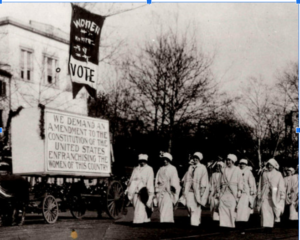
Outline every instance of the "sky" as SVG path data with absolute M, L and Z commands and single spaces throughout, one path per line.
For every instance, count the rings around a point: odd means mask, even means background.
M 298 5 L 294 3 L 152 3 L 151 5 L 122 3 L 116 4 L 104 3 L 87 8 L 93 12 L 104 15 L 133 7 L 144 6 L 131 11 L 109 17 L 105 21 L 102 34 L 109 37 L 108 41 L 124 40 L 123 51 L 128 54 L 135 52 L 138 46 L 142 46 L 145 41 L 154 41 L 160 28 L 166 29 L 177 26 L 179 32 L 183 32 L 190 25 L 195 32 L 200 46 L 205 52 L 214 54 L 213 72 L 217 81 L 221 82 L 221 88 L 231 95 L 235 95 L 242 86 L 246 85 L 250 76 L 257 76 L 261 75 L 266 83 L 273 84 L 279 71 L 285 69 L 289 63 L 298 61 Z M 10 16 L 21 21 L 28 22 L 32 20 L 53 25 L 66 32 L 70 31 L 71 9 L 70 3 L 17 3 L 9 4 L 5 3 L 0 6 L 0 18 Z M 177 23 L 174 15 L 178 14 Z

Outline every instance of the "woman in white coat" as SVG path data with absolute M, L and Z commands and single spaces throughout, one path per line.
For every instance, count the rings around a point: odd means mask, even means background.
M 291 183 L 292 177 L 295 171 L 294 168 L 290 167 L 291 168 L 287 168 L 285 171 L 286 176 L 284 178 L 285 187 L 286 191 L 286 197 L 284 213 L 283 212 L 282 220 L 287 222 L 288 218 L 289 219 L 290 212 L 291 200 L 290 198 L 291 186 L 292 188 Z
M 188 181 L 185 187 L 184 191 L 184 195 L 187 201 L 187 208 L 189 212 L 191 218 L 190 222 L 192 226 L 199 226 L 201 222 L 201 206 L 205 206 L 207 201 L 209 190 L 209 186 L 208 175 L 206 167 L 199 162 L 203 159 L 203 155 L 199 152 L 195 152 L 193 156 L 194 164 L 192 167 L 191 176 L 191 181 Z
M 152 208 L 152 202 L 154 195 L 154 175 L 152 167 L 147 164 L 148 158 L 147 154 L 140 154 L 138 157 L 139 162 L 139 166 L 135 167 L 131 176 L 126 192 L 130 201 L 133 205 L 134 209 L 134 216 L 133 223 L 138 224 L 150 222 L 150 218 L 147 214 L 146 207 Z M 139 195 L 141 188 L 146 188 L 148 193 L 148 200 L 146 204 L 142 202 L 141 196 Z
M 220 194 L 219 209 L 220 223 L 220 227 L 235 228 L 236 211 L 238 202 L 241 196 L 241 193 L 243 189 L 243 182 L 241 170 L 233 164 L 237 161 L 237 157 L 233 154 L 228 154 L 226 161 L 226 166 L 224 169 L 220 178 Z
M 236 222 L 238 222 L 242 234 L 245 234 L 245 230 L 246 224 L 249 220 L 250 215 L 251 213 L 251 209 L 253 209 L 253 203 L 254 197 L 256 190 L 256 183 L 253 175 L 249 168 L 247 166 L 249 161 L 245 159 L 241 159 L 239 162 L 239 166 L 241 170 L 243 182 L 243 186 L 242 193 L 237 206 L 237 211 Z
M 209 201 L 210 209 L 213 221 L 219 221 L 219 214 L 218 210 L 219 202 L 219 194 L 218 190 L 221 174 L 222 169 L 223 169 L 225 164 L 222 162 L 220 161 L 216 163 L 216 172 L 213 173 L 210 180 L 210 190 Z
M 261 212 L 261 223 L 262 227 L 266 228 L 267 232 L 271 232 L 274 226 L 274 222 L 280 222 L 280 217 L 283 212 L 284 208 L 285 198 L 285 189 L 284 180 L 281 173 L 277 171 L 280 167 L 275 159 L 270 159 L 267 163 L 267 168 L 268 170 L 264 172 L 260 178 L 258 189 L 258 193 L 259 209 Z
M 174 223 L 174 211 L 173 209 L 175 204 L 177 203 L 181 187 L 180 186 L 180 182 L 177 171 L 176 167 L 171 164 L 173 159 L 171 154 L 167 153 L 162 153 L 161 157 L 163 160 L 164 165 L 159 170 L 156 176 L 155 183 L 155 189 L 157 202 L 160 215 L 160 223 Z
M 294 220 L 298 220 L 298 174 L 291 175 L 288 187 L 287 192 L 286 202 L 290 204 L 288 204 L 289 210 L 289 217 L 288 219 L 293 221 Z

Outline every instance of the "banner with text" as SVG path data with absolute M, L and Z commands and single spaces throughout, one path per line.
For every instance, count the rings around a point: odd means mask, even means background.
M 98 75 L 99 51 L 100 42 L 100 38 L 101 32 L 105 18 L 99 15 L 91 13 L 86 10 L 75 5 L 72 5 L 73 10 L 72 15 L 71 25 L 70 40 L 70 47 L 69 70 L 71 77 L 73 89 L 73 97 L 74 99 L 82 87 L 85 87 L 89 93 L 92 97 L 96 98 L 96 83 Z
M 45 115 L 45 152 L 45 158 L 47 171 L 68 172 L 85 173 L 111 173 L 110 150 L 109 127 L 109 122 L 105 120 L 94 119 L 70 114 L 53 112 L 46 112 Z

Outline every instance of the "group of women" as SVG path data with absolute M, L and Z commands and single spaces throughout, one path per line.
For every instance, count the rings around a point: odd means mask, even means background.
M 140 223 L 150 222 L 151 213 L 154 207 L 158 207 L 160 215 L 160 222 L 174 223 L 174 206 L 179 202 L 187 208 L 191 226 L 199 226 L 201 223 L 201 214 L 203 208 L 209 206 L 211 211 L 212 219 L 218 222 L 220 227 L 229 228 L 235 228 L 237 223 L 241 227 L 243 235 L 251 214 L 258 210 L 261 216 L 261 224 L 268 232 L 273 228 L 275 222 L 279 222 L 284 211 L 290 220 L 298 220 L 298 174 L 294 174 L 293 168 L 288 168 L 288 175 L 284 179 L 279 169 L 279 165 L 275 159 L 268 160 L 264 169 L 260 174 L 259 182 L 256 182 L 251 169 L 246 159 L 242 159 L 238 160 L 234 154 L 229 154 L 224 162 L 220 161 L 214 163 L 215 172 L 210 176 L 205 165 L 202 164 L 203 156 L 201 152 L 195 152 L 190 161 L 190 165 L 181 182 L 178 176 L 176 167 L 172 165 L 173 156 L 169 153 L 161 153 L 161 160 L 163 165 L 157 173 L 154 181 L 154 173 L 152 168 L 147 164 L 148 160 L 148 156 L 144 154 L 139 155 L 139 165 L 134 169 L 127 188 L 126 193 L 134 208 L 134 216 L 133 223 L 137 224 Z

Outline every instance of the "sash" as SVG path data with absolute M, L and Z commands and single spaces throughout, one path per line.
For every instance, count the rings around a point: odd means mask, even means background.
M 272 185 L 270 180 L 271 180 L 267 173 L 266 176 L 266 180 L 263 184 L 263 188 L 261 196 L 261 200 L 259 208 L 260 210 L 263 199 L 267 197 L 266 194 L 270 193 L 271 195 L 272 200 L 274 207 L 274 212 L 277 217 L 278 217 L 283 213 L 284 209 L 284 201 L 283 204 L 277 201 L 277 196 L 279 193 L 277 188 L 273 189 L 272 190 Z
M 223 183 L 221 187 L 222 191 L 220 195 L 220 200 L 221 198 L 225 193 L 227 189 L 230 191 L 234 198 L 236 202 L 236 206 L 235 210 L 237 210 L 237 208 L 239 200 L 235 195 L 233 189 L 232 190 L 232 185 L 236 186 L 239 184 L 237 183 L 232 183 L 232 182 L 228 180 L 224 169 L 224 172 L 221 177 L 222 180 L 222 176 L 224 176 L 223 178 L 225 183 Z M 233 176 L 237 170 L 237 168 L 235 168 L 231 175 L 230 180 L 231 180 Z

